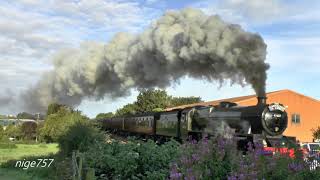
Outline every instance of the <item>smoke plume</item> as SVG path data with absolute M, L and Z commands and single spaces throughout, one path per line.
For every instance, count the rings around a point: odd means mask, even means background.
M 132 88 L 148 88 L 155 87 L 164 88 L 175 82 L 178 82 L 181 77 L 185 76 L 223 83 L 226 79 L 234 83 L 244 84 L 249 83 L 260 97 L 265 94 L 266 71 L 269 66 L 265 63 L 266 51 L 266 45 L 261 37 L 257 34 L 246 32 L 238 25 L 225 23 L 217 16 L 207 16 L 199 10 L 191 9 L 185 9 L 180 11 L 170 11 L 166 13 L 139 35 L 133 35 L 125 33 L 118 33 L 108 44 L 102 44 L 91 42 L 87 42 L 77 49 L 69 49 L 59 53 L 54 59 L 54 70 L 45 74 L 37 84 L 24 93 L 23 97 L 27 108 L 31 112 L 44 111 L 49 103 L 56 102 L 74 106 L 79 105 L 84 98 L 102 99 L 107 96 L 113 98 L 127 96 Z

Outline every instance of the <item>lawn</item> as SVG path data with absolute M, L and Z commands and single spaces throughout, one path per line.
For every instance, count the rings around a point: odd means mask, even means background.
M 0 164 L 12 159 L 20 160 L 24 160 L 20 158 L 22 158 L 28 156 L 38 156 L 45 155 L 58 152 L 58 145 L 56 144 L 41 144 L 43 145 L 35 144 L 16 144 L 17 148 L 7 149 L 0 149 Z
M 16 144 L 17 148 L 7 149 L 0 148 L 0 165 L 10 160 L 23 160 L 23 158 L 30 156 L 40 156 L 58 152 L 58 145 L 56 144 Z M 21 168 L 0 168 L 0 180 L 28 180 L 35 179 L 41 180 L 45 178 L 35 177 L 39 175 L 36 174 L 28 173 L 28 171 Z

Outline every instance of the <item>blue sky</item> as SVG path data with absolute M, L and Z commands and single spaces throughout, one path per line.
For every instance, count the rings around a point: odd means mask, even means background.
M 267 62 L 272 66 L 268 71 L 267 92 L 282 89 L 291 89 L 315 98 L 320 99 L 320 58 L 320 6 L 320 1 L 312 0 L 303 1 L 281 0 L 207 0 L 203 1 L 179 0 L 175 1 L 153 0 L 141 0 L 137 1 L 123 0 L 73 0 L 18 0 L 14 1 L 1 0 L 0 8 L 0 93 L 7 93 L 9 88 L 15 95 L 37 82 L 43 72 L 51 70 L 52 66 L 51 60 L 53 55 L 62 49 L 79 46 L 82 41 L 98 41 L 107 43 L 115 33 L 123 31 L 133 33 L 139 33 L 152 22 L 168 10 L 177 10 L 188 7 L 198 8 L 210 15 L 219 14 L 226 22 L 239 24 L 247 31 L 258 33 L 263 37 L 268 46 Z M 174 84 L 167 89 L 168 93 L 175 96 L 200 96 L 204 100 L 212 100 L 222 98 L 245 95 L 254 93 L 250 86 L 244 86 L 225 84 L 221 87 L 217 84 L 185 77 L 178 84 Z M 89 100 L 84 101 L 78 108 L 91 117 L 101 112 L 113 111 L 130 102 L 134 101 L 138 91 L 133 90 L 131 96 L 110 101 L 107 96 L 104 100 L 98 102 Z M 8 106 L 0 106 L 0 114 L 17 113 L 15 109 Z

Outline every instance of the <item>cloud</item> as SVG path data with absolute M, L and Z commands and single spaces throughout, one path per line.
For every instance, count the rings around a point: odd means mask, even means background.
M 294 22 L 311 21 L 320 21 L 319 11 L 316 10 L 320 8 L 320 2 L 315 0 L 308 1 L 308 3 L 301 1 L 272 0 L 265 1 L 259 0 L 206 0 L 208 1 L 197 2 L 191 5 L 192 6 L 197 7 L 203 10 L 209 14 L 213 14 L 217 13 L 221 16 L 227 21 L 240 24 L 243 26 L 263 26 L 271 24 L 278 22 L 289 22 L 296 21 Z
M 127 31 L 135 33 L 140 31 L 143 27 L 150 23 L 152 19 L 160 14 L 158 10 L 143 6 L 137 2 L 122 0 L 105 1 L 103 0 L 93 0 L 87 1 L 83 0 L 77 1 L 70 1 L 54 0 L 50 1 L 42 0 L 21 0 L 13 1 L 5 0 L 0 2 L 0 82 L 0 93 L 3 94 L 5 87 L 9 87 L 14 94 L 18 94 L 21 89 L 25 89 L 34 84 L 45 71 L 52 69 L 51 57 L 58 51 L 68 48 L 78 47 L 80 42 L 93 40 L 96 41 L 106 41 L 118 31 Z M 1 107 L 0 111 L 8 112 L 8 109 Z
M 280 17 L 288 14 L 289 12 L 289 8 L 288 4 L 285 4 L 278 0 L 270 0 L 266 1 L 256 0 L 224 0 L 222 4 L 221 2 L 221 7 L 227 9 L 232 9 L 235 14 L 240 14 L 245 17 L 255 21 L 264 21 Z

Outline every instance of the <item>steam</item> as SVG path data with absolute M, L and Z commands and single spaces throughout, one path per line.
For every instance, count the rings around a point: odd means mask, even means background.
M 181 77 L 185 76 L 223 83 L 226 79 L 234 83 L 243 84 L 250 83 L 258 96 L 263 96 L 265 92 L 266 71 L 269 66 L 265 63 L 266 51 L 266 45 L 259 35 L 244 31 L 239 25 L 225 23 L 217 16 L 207 16 L 199 10 L 191 9 L 185 9 L 180 11 L 169 11 L 138 36 L 125 33 L 119 33 L 107 44 L 101 44 L 93 42 L 83 43 L 79 49 L 69 49 L 59 53 L 54 59 L 54 70 L 43 75 L 42 79 L 33 87 L 24 93 L 23 97 L 27 110 L 31 112 L 44 111 L 49 103 L 56 102 L 74 106 L 79 105 L 84 98 L 102 99 L 107 96 L 113 98 L 129 95 L 131 88 L 149 88 L 154 87 L 165 88 L 174 82 L 178 82 Z

